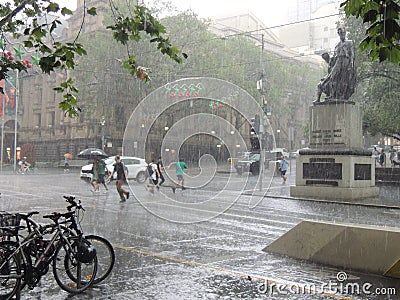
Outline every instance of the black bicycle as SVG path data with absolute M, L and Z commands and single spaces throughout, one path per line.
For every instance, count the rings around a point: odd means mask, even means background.
M 85 239 L 92 243 L 96 250 L 98 267 L 97 270 L 96 278 L 94 281 L 94 285 L 99 283 L 108 277 L 111 273 L 115 263 L 115 253 L 114 249 L 112 245 L 108 240 L 103 237 L 92 234 L 87 235 L 83 235 Z M 85 211 L 81 204 L 81 200 L 77 203 L 75 200 L 75 196 L 63 196 L 69 204 L 66 209 L 70 212 L 74 212 L 70 219 L 66 220 L 69 222 L 68 228 L 74 231 L 77 235 L 83 234 L 80 224 L 80 214 Z
M 96 277 L 92 284 L 97 284 L 106 279 L 111 273 L 115 263 L 115 252 L 111 243 L 103 237 L 94 234 L 84 235 L 85 240 L 90 242 L 96 251 L 97 263 L 97 270 Z M 66 201 L 69 205 L 67 207 L 68 214 L 64 214 L 64 220 L 60 222 L 60 227 L 66 236 L 73 235 L 83 236 L 83 232 L 80 224 L 81 216 L 85 209 L 82 207 L 80 199 L 77 203 L 75 196 L 69 195 L 71 196 L 63 196 Z M 19 213 L 15 214 L 15 217 L 24 222 L 27 234 L 31 233 L 36 228 L 41 226 L 31 217 L 40 212 L 34 211 L 25 214 L 23 213 Z M 7 214 L 3 214 L 3 223 L 10 225 L 12 224 L 8 221 L 7 223 L 7 218 L 11 218 L 12 214 L 5 213 Z M 35 246 L 40 250 L 47 241 L 42 241 L 40 245 Z M 72 273 L 70 275 L 72 279 L 77 280 Z M 34 255 L 37 251 L 31 251 Z M 22 282 L 22 288 L 26 285 Z
M 60 220 L 69 218 L 75 213 L 71 212 L 62 214 L 58 213 L 42 216 L 45 218 L 51 219 L 54 223 L 45 225 L 32 226 L 29 233 L 20 241 L 20 236 L 19 231 L 26 227 L 20 225 L 1 227 L 3 234 L 13 238 L 0 241 L 0 299 L 11 299 L 14 295 L 18 295 L 21 289 L 27 284 L 31 290 L 38 284 L 43 275 L 47 274 L 50 265 L 52 264 L 54 277 L 58 285 L 64 290 L 70 293 L 81 293 L 91 286 L 94 282 L 97 270 L 97 262 L 96 251 L 90 242 L 83 238 L 81 234 L 71 234 L 73 231 L 67 231 L 62 228 Z M 17 224 L 21 218 L 21 214 L 17 214 L 15 223 Z M 35 212 L 26 215 L 27 219 Z M 51 239 L 46 239 L 49 235 Z

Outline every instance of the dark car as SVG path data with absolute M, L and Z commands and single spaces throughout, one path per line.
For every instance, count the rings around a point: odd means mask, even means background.
M 240 175 L 245 172 L 249 172 L 255 175 L 259 174 L 260 164 L 260 153 L 254 152 L 252 152 L 247 158 L 247 156 L 242 159 L 238 160 L 235 165 L 235 168 L 238 174 Z
M 243 174 L 245 172 L 249 172 L 254 175 L 258 175 L 260 171 L 260 160 L 261 154 L 258 152 L 252 152 L 249 156 L 239 160 L 237 162 L 235 165 L 236 170 L 239 175 Z M 265 169 L 272 168 L 276 168 L 277 170 L 282 155 L 284 155 L 281 149 L 275 149 L 270 151 L 265 151 L 265 164 L 264 162 Z

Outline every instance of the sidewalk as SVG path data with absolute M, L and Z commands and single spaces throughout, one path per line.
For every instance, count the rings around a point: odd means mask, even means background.
M 295 200 L 319 202 L 333 203 L 342 204 L 384 208 L 393 209 L 400 209 L 400 186 L 391 184 L 394 181 L 387 178 L 384 180 L 377 179 L 376 184 L 379 188 L 380 192 L 378 197 L 349 200 L 343 199 L 328 199 L 296 198 L 290 196 L 290 186 L 295 186 L 295 168 L 292 168 L 287 175 L 288 175 L 287 183 L 283 186 L 280 176 L 275 175 L 271 182 L 271 178 L 265 178 L 261 192 L 258 185 L 255 190 L 248 190 L 243 193 L 245 195 L 252 195 L 260 197 L 273 198 L 279 198 L 291 200 Z M 233 166 L 228 165 L 226 166 L 218 166 L 217 173 L 234 173 L 236 172 Z M 393 168 L 387 168 L 383 171 L 389 172 L 391 176 L 398 175 L 400 176 L 400 168 L 394 170 Z M 395 182 L 398 183 L 397 178 Z
M 23 175 L 31 176 L 35 175 L 54 174 L 61 174 L 65 173 L 63 168 L 51 167 L 35 167 L 33 168 L 31 173 L 27 174 L 15 174 L 13 166 L 3 166 L 3 168 L 1 172 L 0 170 L 0 175 L 12 175 L 25 176 Z M 67 172 L 71 173 L 75 173 L 79 175 L 80 169 L 76 168 L 72 168 Z
M 295 186 L 295 174 L 293 173 L 288 176 L 287 184 L 283 185 L 280 177 L 276 176 L 275 175 L 271 183 L 263 183 L 263 188 L 261 192 L 258 187 L 254 190 L 245 191 L 243 194 L 269 198 L 279 198 L 291 200 L 321 202 L 342 204 L 372 207 L 386 208 L 391 209 L 400 209 L 400 186 L 379 186 L 380 192 L 378 197 L 349 200 L 343 199 L 328 199 L 296 198 L 290 196 L 290 186 Z

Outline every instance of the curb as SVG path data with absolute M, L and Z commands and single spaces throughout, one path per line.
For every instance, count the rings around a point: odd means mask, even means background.
M 368 207 L 375 208 L 399 209 L 400 209 L 400 206 L 387 205 L 383 204 L 366 203 L 354 202 L 343 201 L 333 200 L 322 199 L 304 198 L 296 198 L 288 196 L 270 195 L 257 195 L 264 198 L 268 198 L 283 199 L 295 201 L 305 201 L 322 203 L 333 204 L 340 204 L 358 206 Z M 241 195 L 251 196 L 255 195 L 248 192 L 241 193 L 243 194 Z

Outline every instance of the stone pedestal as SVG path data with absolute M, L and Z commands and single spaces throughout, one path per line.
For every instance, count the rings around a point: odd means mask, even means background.
M 341 102 L 331 101 L 311 107 L 310 149 L 300 151 L 296 161 L 296 186 L 291 186 L 290 191 L 291 196 L 298 197 L 330 199 L 353 199 L 377 196 L 380 190 L 375 185 L 375 164 L 370 151 L 362 149 L 362 110 L 352 102 Z

